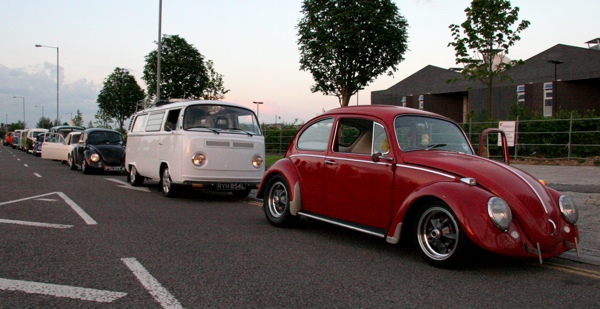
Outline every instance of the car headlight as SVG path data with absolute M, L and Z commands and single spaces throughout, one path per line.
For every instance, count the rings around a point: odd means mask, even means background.
M 562 213 L 566 221 L 571 224 L 576 224 L 578 220 L 578 213 L 577 208 L 575 204 L 572 199 L 568 196 L 562 195 L 559 199 L 559 206 Z
M 199 153 L 194 154 L 192 158 L 192 162 L 195 166 L 200 167 L 206 164 L 206 155 L 203 153 L 199 152 Z
M 100 156 L 97 154 L 95 153 L 90 156 L 90 160 L 93 162 L 98 162 L 100 160 Z
M 512 213 L 508 205 L 505 201 L 500 198 L 496 197 L 492 197 L 488 202 L 488 213 L 492 221 L 497 228 L 501 230 L 506 232 L 511 224 L 512 218 Z
M 258 168 L 263 164 L 264 160 L 263 158 L 258 155 L 255 155 L 252 160 L 252 164 L 254 168 Z

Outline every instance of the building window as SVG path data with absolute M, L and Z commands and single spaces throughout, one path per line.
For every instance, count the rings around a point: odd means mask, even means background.
M 525 100 L 525 85 L 518 85 L 517 88 L 517 103 L 520 104 L 524 104 Z
M 549 83 L 544 83 L 543 89 L 544 99 L 544 108 L 543 112 L 545 117 L 549 117 L 552 116 L 553 106 L 553 83 L 551 82 L 547 82 Z
M 424 97 L 423 95 L 419 95 L 419 109 L 422 110 L 424 109 Z
M 402 97 L 401 101 L 401 105 L 402 107 L 406 107 L 406 101 L 407 101 L 405 96 L 403 97 Z

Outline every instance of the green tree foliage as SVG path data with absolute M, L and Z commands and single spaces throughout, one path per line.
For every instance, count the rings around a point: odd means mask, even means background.
M 303 17 L 297 26 L 299 39 L 298 40 L 300 55 L 300 69 L 311 72 L 316 84 L 311 87 L 312 92 L 321 92 L 325 95 L 333 95 L 338 97 L 341 106 L 347 106 L 351 97 L 370 83 L 378 76 L 386 72 L 390 75 L 397 70 L 396 66 L 404 60 L 403 56 L 407 48 L 407 31 L 408 23 L 391 0 L 304 0 L 302 4 Z
M 53 124 L 52 120 L 48 117 L 41 117 L 36 125 L 36 128 L 41 128 L 50 129 L 53 125 Z
M 71 120 L 73 126 L 83 126 L 83 122 L 84 123 L 81 111 L 78 109 L 76 114 L 74 118 L 72 119 Z
M 203 92 L 203 98 L 207 100 L 220 100 L 224 98 L 224 95 L 230 91 L 229 89 L 225 89 L 224 86 L 223 75 L 216 72 L 214 69 L 212 60 L 208 60 L 206 63 L 206 67 L 209 75 L 209 80 Z
M 135 112 L 137 102 L 143 100 L 145 96 L 144 91 L 140 88 L 135 79 L 127 70 L 118 67 L 104 80 L 104 85 L 98 96 L 97 100 L 104 117 L 108 117 L 116 119 L 121 130 L 123 129 L 124 122 Z
M 113 121 L 112 117 L 109 116 L 104 109 L 100 108 L 96 112 L 95 116 L 96 122 L 95 120 L 95 127 L 102 128 L 112 129 L 112 126 L 109 124 Z M 90 128 L 94 127 L 94 126 L 89 125 L 88 127 Z
M 161 70 L 160 99 L 163 100 L 171 98 L 192 99 L 198 99 L 202 97 L 209 81 L 208 71 L 204 63 L 204 56 L 200 54 L 196 48 L 185 40 L 177 35 L 164 35 L 162 40 L 161 57 Z M 157 50 L 154 50 L 145 57 L 146 64 L 144 68 L 143 80 L 146 82 L 148 95 L 152 97 L 156 95 Z
M 520 40 L 519 34 L 529 26 L 530 22 L 525 20 L 521 21 L 513 31 L 513 25 L 518 22 L 519 7 L 512 8 L 509 0 L 473 0 L 470 7 L 465 10 L 467 18 L 461 25 L 453 24 L 449 26 L 454 40 L 447 45 L 455 48 L 456 64 L 462 64 L 464 68 L 461 73 L 467 80 L 479 80 L 487 86 L 487 112 L 491 114 L 491 104 L 493 81 L 498 78 L 502 80 L 508 78 L 506 71 L 515 65 L 522 63 L 522 60 L 508 60 L 507 56 L 510 47 Z

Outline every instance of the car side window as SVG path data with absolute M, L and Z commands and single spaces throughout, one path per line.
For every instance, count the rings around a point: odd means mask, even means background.
M 148 115 L 146 114 L 145 114 L 137 116 L 134 120 L 134 122 L 132 127 L 131 132 L 139 132 L 143 131 L 143 125 Z
M 337 152 L 346 153 L 364 154 L 371 155 L 372 153 L 379 152 L 383 154 L 389 152 L 389 146 L 387 136 L 384 127 L 380 124 L 372 120 L 360 118 L 346 118 L 340 120 L 337 127 L 335 141 L 333 151 Z
M 172 110 L 168 111 L 166 122 L 165 122 L 163 130 L 166 131 L 172 131 L 177 130 L 177 122 L 179 117 L 180 111 L 180 109 L 174 109 L 176 110 Z
M 164 114 L 164 112 L 159 112 L 161 113 L 156 113 L 148 115 L 148 120 L 145 128 L 146 132 L 160 131 Z
M 333 118 L 329 118 L 314 123 L 309 126 L 302 132 L 298 138 L 297 147 L 298 149 L 307 150 L 322 151 L 326 151 L 329 139 L 333 124 Z

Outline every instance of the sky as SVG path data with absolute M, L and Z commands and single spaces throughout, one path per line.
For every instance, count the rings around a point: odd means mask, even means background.
M 23 98 L 25 102 L 25 120 L 28 127 L 34 127 L 42 115 L 55 119 L 57 114 L 56 86 L 57 46 L 59 53 L 59 114 L 62 122 L 68 121 L 78 110 L 82 111 L 85 126 L 93 119 L 98 107 L 96 100 L 106 78 L 118 67 L 128 69 L 144 90 L 146 86 L 142 79 L 145 56 L 157 47 L 159 20 L 159 0 L 0 0 L 0 122 L 13 123 L 23 119 Z M 309 91 L 314 82 L 310 73 L 300 70 L 296 27 L 301 17 L 301 0 L 162 0 L 162 34 L 181 36 L 208 60 L 212 60 L 216 71 L 224 76 L 225 88 L 230 90 L 223 101 L 234 102 L 258 110 L 261 122 L 303 123 L 326 110 L 339 107 L 339 98 Z M 453 48 L 446 45 L 453 40 L 448 25 L 462 23 L 466 18 L 464 11 L 470 4 L 470 0 L 393 0 L 408 23 L 409 48 L 393 77 L 382 75 L 352 98 L 350 104 L 370 104 L 370 91 L 385 90 L 428 65 L 448 68 L 456 66 Z M 600 7 L 599 0 L 560 1 L 556 0 L 513 0 L 510 4 L 520 8 L 519 19 L 530 21 L 532 25 L 521 34 L 521 40 L 508 50 L 510 59 L 527 59 L 557 44 L 587 48 L 585 42 L 600 37 L 600 22 L 597 17 Z M 51 47 L 35 48 L 37 44 Z M 253 101 L 264 102 L 258 107 Z

